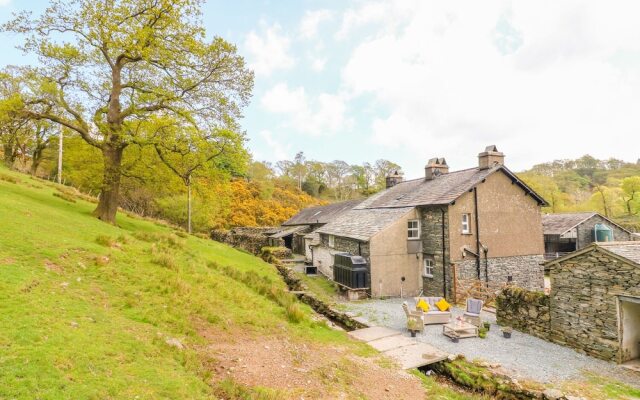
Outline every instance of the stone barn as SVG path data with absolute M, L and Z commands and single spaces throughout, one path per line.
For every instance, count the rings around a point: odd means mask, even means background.
M 550 259 L 557 258 L 571 252 L 582 249 L 594 242 L 619 241 L 627 241 L 634 240 L 635 236 L 631 232 L 602 215 L 596 212 L 578 212 L 574 213 L 566 213 L 544 214 L 542 217 L 545 251 L 545 258 Z
M 582 249 L 546 263 L 550 267 L 551 289 L 549 309 L 550 313 L 550 340 L 575 348 L 595 357 L 626 364 L 633 368 L 640 370 L 640 242 L 621 242 L 594 243 Z

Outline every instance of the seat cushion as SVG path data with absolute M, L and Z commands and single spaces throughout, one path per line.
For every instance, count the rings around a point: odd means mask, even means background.
M 443 298 L 434 305 L 441 311 L 447 311 L 452 306 Z
M 416 305 L 417 309 L 421 309 L 423 312 L 427 312 L 431 309 L 430 308 L 429 304 L 422 299 L 420 299 Z

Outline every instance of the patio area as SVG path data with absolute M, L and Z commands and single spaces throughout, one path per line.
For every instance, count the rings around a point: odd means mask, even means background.
M 514 330 L 510 339 L 503 338 L 500 328 L 496 323 L 494 314 L 483 311 L 481 315 L 482 320 L 492 324 L 486 338 L 470 338 L 460 339 L 459 343 L 454 343 L 442 333 L 442 325 L 426 325 L 423 333 L 417 335 L 416 339 L 449 353 L 460 354 L 471 360 L 482 360 L 490 364 L 498 364 L 514 378 L 532 380 L 542 383 L 556 383 L 584 378 L 584 374 L 589 372 L 613 378 L 636 387 L 640 387 L 640 374 L 628 370 L 618 365 L 578 353 L 572 349 L 548 342 Z M 356 302 L 345 302 L 341 305 L 348 311 L 374 325 L 384 326 L 402 331 L 407 336 L 411 336 L 406 328 L 406 317 L 402 309 L 402 299 L 390 299 L 388 300 L 371 300 Z M 456 308 L 452 310 L 453 318 L 462 315 L 464 310 Z M 406 299 L 410 307 L 414 307 L 413 299 Z

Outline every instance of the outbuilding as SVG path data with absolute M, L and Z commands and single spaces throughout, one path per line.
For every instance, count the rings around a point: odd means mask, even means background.
M 619 362 L 640 370 L 640 241 L 627 241 L 625 242 L 596 242 L 582 249 L 546 263 L 550 270 L 551 287 L 550 302 L 550 333 L 552 341 L 575 348 L 602 359 Z

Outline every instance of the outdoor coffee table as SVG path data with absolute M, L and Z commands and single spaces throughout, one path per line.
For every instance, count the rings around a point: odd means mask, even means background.
M 465 322 L 451 322 L 443 325 L 443 334 L 450 338 L 461 338 L 478 337 L 478 327 L 469 323 Z

